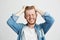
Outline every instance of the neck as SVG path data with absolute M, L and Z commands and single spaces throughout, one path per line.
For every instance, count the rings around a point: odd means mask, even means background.
M 28 27 L 33 28 L 34 28 L 35 24 L 30 25 L 32 24 L 28 24 Z

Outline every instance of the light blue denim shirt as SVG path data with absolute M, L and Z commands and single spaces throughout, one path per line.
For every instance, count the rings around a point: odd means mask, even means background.
M 48 12 L 45 12 L 44 16 L 43 14 L 42 16 L 45 21 L 44 23 L 37 25 L 39 24 L 35 24 L 34 28 L 35 28 L 37 35 L 38 40 L 45 40 L 45 37 L 44 36 L 48 31 L 52 25 L 54 21 L 54 19 L 50 16 Z M 22 40 L 21 36 L 22 37 L 22 35 L 21 35 L 22 33 L 21 32 L 24 27 L 25 25 L 26 27 L 26 24 L 20 23 L 16 23 L 16 22 L 19 17 L 14 15 L 13 15 L 8 19 L 7 23 L 17 34 L 18 35 L 18 39 L 16 40 Z

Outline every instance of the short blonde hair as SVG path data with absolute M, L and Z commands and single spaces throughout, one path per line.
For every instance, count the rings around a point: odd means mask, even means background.
M 26 10 L 36 9 L 35 8 L 34 6 L 26 6 L 25 9 L 24 13 L 26 13 Z M 36 10 L 35 11 L 36 13 Z

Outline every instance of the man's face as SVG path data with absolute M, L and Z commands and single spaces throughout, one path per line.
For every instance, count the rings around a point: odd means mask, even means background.
M 28 24 L 32 25 L 36 23 L 36 21 L 37 15 L 34 9 L 29 9 L 31 10 L 26 10 L 25 19 L 27 20 Z

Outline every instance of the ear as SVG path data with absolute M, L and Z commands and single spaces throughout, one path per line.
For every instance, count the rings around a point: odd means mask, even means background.
M 35 11 L 36 15 L 37 18 L 38 13 L 37 15 L 37 11 Z

